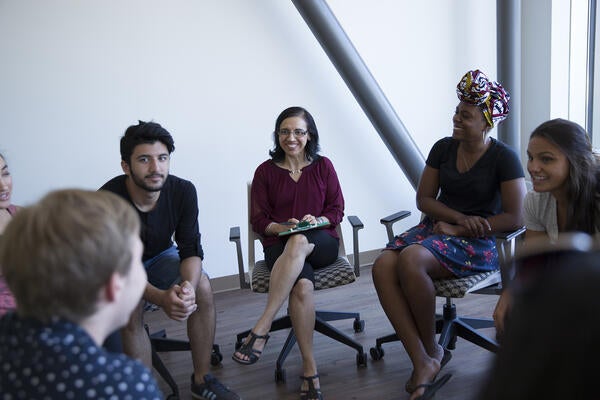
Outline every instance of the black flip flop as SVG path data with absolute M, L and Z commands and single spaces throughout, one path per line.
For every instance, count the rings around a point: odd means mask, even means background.
M 446 384 L 452 375 L 450 374 L 446 374 L 441 377 L 437 379 L 432 382 L 418 385 L 415 388 L 416 391 L 420 388 L 425 388 L 424 392 L 421 396 L 416 398 L 416 400 L 429 400 L 433 398 L 438 390 L 445 384 Z
M 440 372 L 444 366 L 451 360 L 452 356 L 452 354 L 448 349 L 444 348 L 443 350 L 444 352 L 443 357 L 440 363 Z M 405 385 L 405 391 L 410 394 L 412 394 L 416 389 L 413 384 L 412 381 L 412 374 L 411 376 Z

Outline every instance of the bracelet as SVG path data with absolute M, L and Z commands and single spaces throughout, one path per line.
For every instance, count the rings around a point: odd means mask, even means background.
M 272 225 L 276 223 L 274 222 L 270 222 L 265 229 L 265 234 L 269 234 L 270 233 L 269 230 Z

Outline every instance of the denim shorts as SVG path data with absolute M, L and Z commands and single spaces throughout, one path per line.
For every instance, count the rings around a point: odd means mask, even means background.
M 180 268 L 181 262 L 178 251 L 176 246 L 173 245 L 157 255 L 143 262 L 147 275 L 149 283 L 161 290 L 167 290 L 172 286 L 181 282 Z M 146 301 L 145 310 L 154 309 L 156 306 Z M 203 274 L 208 276 L 203 267 Z
M 165 290 L 181 280 L 180 273 L 180 263 L 181 263 L 176 246 L 172 246 L 155 256 L 143 262 L 148 278 L 148 282 L 159 289 Z
M 165 290 L 177 283 L 181 282 L 180 267 L 181 262 L 177 248 L 175 244 L 157 255 L 143 262 L 148 278 L 148 282 L 159 289 Z M 208 276 L 203 265 L 203 275 Z

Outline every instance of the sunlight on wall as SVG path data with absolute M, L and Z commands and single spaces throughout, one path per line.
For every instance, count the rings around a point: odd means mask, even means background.
M 587 84 L 588 2 L 584 0 L 552 0 L 551 71 L 551 118 L 567 118 L 585 127 L 587 109 L 586 100 Z

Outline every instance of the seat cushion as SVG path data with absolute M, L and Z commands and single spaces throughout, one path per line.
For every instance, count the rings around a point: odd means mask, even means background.
M 439 279 L 433 281 L 436 292 L 436 296 L 443 297 L 462 298 L 471 289 L 477 285 L 499 273 L 499 271 L 489 271 L 461 278 Z M 493 282 L 489 283 L 493 285 Z
M 351 283 L 356 280 L 354 270 L 346 258 L 342 257 L 338 257 L 334 263 L 326 267 L 318 269 L 314 271 L 315 279 L 315 290 L 319 290 L 343 285 Z M 256 263 L 252 273 L 252 290 L 261 293 L 267 293 L 269 288 L 270 272 L 265 261 L 260 261 Z

